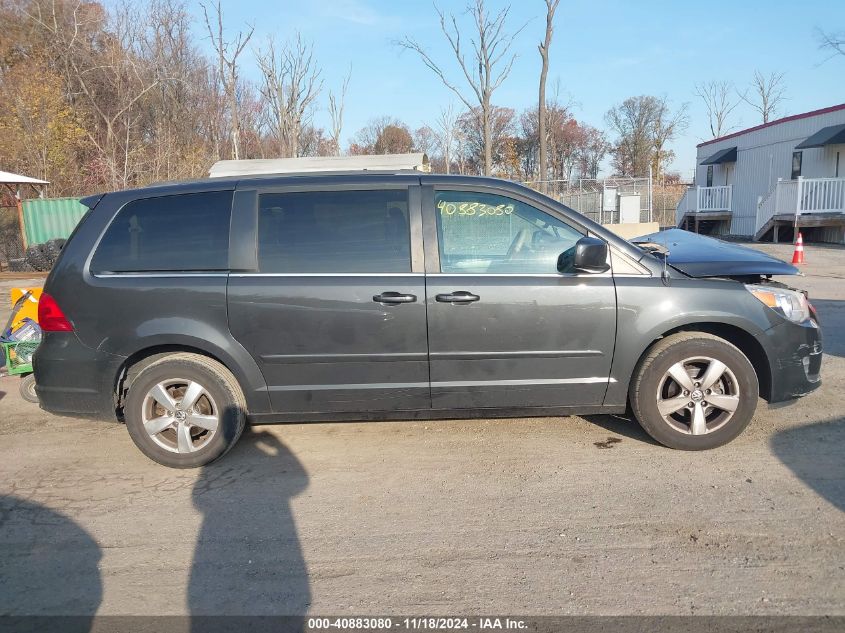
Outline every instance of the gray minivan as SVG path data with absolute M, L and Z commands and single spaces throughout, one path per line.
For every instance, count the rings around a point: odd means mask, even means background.
M 77 228 L 47 280 L 38 310 L 44 337 L 34 359 L 37 395 L 45 411 L 125 421 L 132 440 L 149 458 L 171 467 L 198 467 L 219 457 L 234 445 L 247 422 L 591 414 L 632 412 L 646 431 L 665 446 L 690 450 L 713 448 L 736 438 L 751 420 L 759 396 L 774 403 L 806 394 L 820 385 L 821 339 L 817 316 L 805 294 L 771 280 L 771 275 L 796 274 L 795 268 L 758 252 L 672 229 L 632 244 L 556 201 L 526 187 L 498 179 L 399 172 L 359 172 L 217 178 L 96 195 L 82 201 L 90 210 Z

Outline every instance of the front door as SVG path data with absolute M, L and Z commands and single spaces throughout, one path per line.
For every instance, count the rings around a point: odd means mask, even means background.
M 547 210 L 539 209 L 528 200 L 481 189 L 432 189 L 424 186 L 423 199 L 426 245 L 428 325 L 432 400 L 433 408 L 537 407 L 601 405 L 607 386 L 615 339 L 616 317 L 615 290 L 611 273 L 580 274 L 573 270 L 557 271 L 558 255 L 572 248 L 585 232 Z
M 350 412 L 430 408 L 426 329 L 425 286 L 421 253 L 412 259 L 411 229 L 417 222 L 420 239 L 419 187 L 404 185 L 356 189 L 305 191 L 282 190 L 259 192 L 257 200 L 257 271 L 229 275 L 228 298 L 230 328 L 235 338 L 253 354 L 268 384 L 272 406 L 277 412 Z M 415 204 L 408 204 L 410 191 Z

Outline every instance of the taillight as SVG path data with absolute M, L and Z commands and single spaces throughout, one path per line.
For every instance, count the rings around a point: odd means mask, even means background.
M 65 316 L 53 297 L 46 293 L 42 292 L 38 305 L 38 323 L 42 330 L 56 332 L 64 331 L 66 332 L 73 331 L 73 326 Z

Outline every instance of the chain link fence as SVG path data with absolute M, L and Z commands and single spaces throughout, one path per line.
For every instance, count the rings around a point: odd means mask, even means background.
M 690 185 L 685 183 L 657 184 L 653 187 L 653 221 L 658 222 L 661 228 L 676 228 L 676 210 L 679 203 Z
M 0 270 L 8 269 L 8 260 L 23 257 L 23 248 L 18 220 L 17 207 L 0 207 Z
M 651 178 L 616 177 L 604 179 L 593 179 L 530 181 L 522 183 L 554 198 L 562 203 L 601 224 L 611 224 L 623 222 L 657 222 L 661 228 L 670 228 L 675 226 L 675 210 L 688 185 L 675 183 L 656 182 Z

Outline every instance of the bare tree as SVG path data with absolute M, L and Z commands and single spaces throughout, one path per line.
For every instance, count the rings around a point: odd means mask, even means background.
M 219 0 L 213 6 L 216 20 L 213 26 L 206 5 L 201 3 L 209 36 L 218 58 L 218 78 L 228 104 L 232 143 L 232 158 L 240 159 L 240 141 L 241 129 L 238 102 L 238 86 L 239 76 L 238 59 L 246 47 L 254 32 L 254 27 L 250 27 L 248 32 L 239 32 L 233 41 L 228 41 L 224 38 L 223 15 Z
M 351 66 L 342 84 L 339 95 L 337 95 L 332 91 L 329 92 L 328 101 L 328 106 L 331 123 L 331 139 L 334 146 L 334 155 L 340 155 L 341 151 L 341 136 L 343 124 L 343 119 L 346 96 L 351 75 Z
M 584 141 L 579 153 L 579 170 L 581 177 L 592 179 L 597 179 L 600 164 L 610 149 L 610 145 L 607 141 L 603 132 L 591 126 L 584 126 Z
M 525 24 L 510 35 L 505 30 L 510 7 L 505 7 L 494 16 L 489 13 L 483 0 L 474 0 L 468 5 L 466 13 L 471 17 L 476 37 L 470 41 L 472 52 L 468 60 L 461 39 L 462 31 L 454 14 L 448 16 L 435 5 L 435 9 L 439 17 L 441 30 L 449 44 L 461 71 L 475 98 L 475 102 L 451 80 L 443 69 L 416 40 L 408 36 L 396 43 L 406 49 L 416 52 L 426 66 L 434 72 L 440 79 L 471 111 L 480 107 L 484 146 L 484 175 L 491 175 L 493 159 L 491 120 L 493 115 L 492 94 L 500 87 L 511 71 L 516 55 L 509 53 L 514 39 L 523 29 Z
M 142 124 L 144 133 L 155 138 L 155 142 L 147 143 L 149 156 L 143 180 L 154 181 L 201 177 L 215 156 L 211 146 L 219 147 L 221 134 L 215 123 L 221 109 L 210 102 L 209 96 L 218 92 L 216 84 L 209 84 L 208 77 L 213 71 L 205 57 L 200 53 L 192 39 L 192 19 L 182 0 L 152 0 L 145 5 L 149 24 L 142 37 L 141 53 L 147 62 L 151 76 L 159 82 L 146 101 Z M 197 160 L 185 160 L 185 156 L 194 156 Z
M 666 99 L 652 96 L 638 96 L 629 98 L 613 108 L 606 115 L 606 122 L 617 135 L 617 140 L 613 148 L 614 166 L 621 175 L 642 177 L 652 168 L 655 176 L 659 176 L 672 157 L 672 152 L 665 147 L 688 126 L 687 105 L 683 104 L 677 111 L 672 112 Z
M 261 91 L 270 109 L 273 125 L 279 144 L 279 151 L 283 157 L 297 157 L 300 147 L 299 138 L 304 125 L 307 121 L 309 110 L 322 89 L 321 71 L 314 60 L 313 47 L 303 42 L 301 36 L 298 32 L 294 41 L 278 51 L 275 39 L 269 36 L 266 49 L 257 51 L 256 58 L 263 75 L 263 81 Z
M 742 100 L 761 114 L 763 123 L 768 123 L 777 112 L 779 105 L 786 100 L 784 81 L 784 73 L 771 72 L 767 77 L 757 69 L 754 74 L 750 89 L 739 95 Z M 749 90 L 753 95 L 749 96 Z
M 89 37 L 90 32 L 106 26 L 80 2 L 65 5 L 55 2 L 41 4 L 33 3 L 26 14 L 36 27 L 50 37 L 55 64 L 61 69 L 67 90 L 74 101 L 83 102 L 97 122 L 97 126 L 85 126 L 85 135 L 96 150 L 98 167 L 106 173 L 107 182 L 114 188 L 127 187 L 136 170 L 132 139 L 138 127 L 140 102 L 158 84 L 158 80 L 149 73 L 144 60 L 137 54 L 145 22 L 141 13 L 128 6 L 118 7 L 111 24 L 111 35 L 94 44 Z
M 733 128 L 726 123 L 731 112 L 740 104 L 740 99 L 735 99 L 733 85 L 727 81 L 711 81 L 706 83 L 696 84 L 694 93 L 704 102 L 707 113 L 710 130 L 713 138 L 718 138 L 727 133 Z
M 437 143 L 436 133 L 432 127 L 428 125 L 424 125 L 413 131 L 413 143 L 412 150 L 415 152 L 421 152 L 427 155 L 431 161 L 433 151 L 436 147 Z
M 827 32 L 817 27 L 816 32 L 816 37 L 819 43 L 819 48 L 829 52 L 829 56 L 825 61 L 839 55 L 845 56 L 845 31 L 833 32 Z
M 546 85 L 549 62 L 549 49 L 553 35 L 554 16 L 560 0 L 545 0 L 547 9 L 546 16 L 546 28 L 544 41 L 537 46 L 542 60 L 539 88 L 538 122 L 539 126 L 538 132 L 539 138 L 539 180 L 544 181 L 547 177 L 547 155 L 546 110 Z
M 445 165 L 445 174 L 451 173 L 451 166 L 453 150 L 458 132 L 457 126 L 458 122 L 458 116 L 451 102 L 447 107 L 442 109 L 436 123 L 436 133 L 441 152 Z
M 491 111 L 488 121 L 488 130 L 492 154 L 492 162 L 496 172 L 506 173 L 510 168 L 509 159 L 512 158 L 509 143 L 514 137 L 516 118 L 514 109 L 497 106 L 491 106 Z M 483 173 L 485 156 L 485 136 L 484 116 L 480 106 L 476 106 L 472 110 L 462 113 L 458 119 L 458 125 L 461 130 L 464 143 L 465 159 L 475 175 Z
M 685 131 L 689 124 L 688 104 L 684 103 L 675 111 L 671 110 L 665 97 L 658 100 L 651 128 L 651 134 L 653 147 L 652 170 L 655 178 L 661 178 L 667 166 L 674 156 L 673 152 L 667 149 L 667 145 L 679 135 Z

